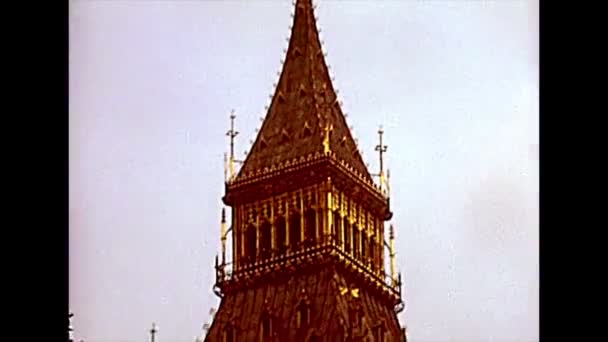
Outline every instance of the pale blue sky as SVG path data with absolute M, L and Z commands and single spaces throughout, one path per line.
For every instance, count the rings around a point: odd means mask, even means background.
M 192 342 L 219 301 L 212 292 L 214 256 L 219 249 L 219 222 L 223 184 L 223 154 L 227 149 L 228 114 L 233 107 L 237 112 L 237 153 L 247 150 L 263 115 L 287 45 L 292 7 L 291 0 L 209 1 L 71 1 L 70 10 L 70 301 L 76 338 L 92 342 L 146 342 L 152 320 L 160 326 L 157 342 Z M 538 341 L 538 1 L 318 1 L 317 15 L 335 84 L 367 162 L 375 173 L 377 167 L 376 144 L 378 124 L 383 124 L 392 179 L 392 203 L 397 234 L 397 265 L 404 275 L 407 311 L 399 317 L 407 324 L 411 342 Z

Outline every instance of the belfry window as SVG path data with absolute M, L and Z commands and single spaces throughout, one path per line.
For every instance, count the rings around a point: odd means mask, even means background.
M 340 215 L 338 211 L 334 211 L 333 215 L 332 226 L 332 237 L 335 242 L 336 240 L 336 243 L 341 244 L 342 238 L 340 232 L 341 219 Z
M 289 236 L 290 244 L 293 246 L 299 243 L 301 239 L 301 219 L 300 214 L 294 211 L 290 213 L 289 218 Z
M 375 258 L 376 253 L 375 250 L 376 246 L 375 241 L 375 236 L 372 236 L 370 240 L 369 253 L 369 257 L 371 261 L 372 269 L 373 270 L 376 268 L 377 262 Z
M 256 262 L 257 250 L 256 246 L 257 242 L 257 232 L 256 227 L 252 224 L 248 226 L 246 233 L 246 259 L 251 263 Z
M 365 231 L 362 231 L 361 234 L 362 243 L 361 252 L 361 257 L 364 262 L 367 263 L 367 251 L 366 251 L 368 243 L 368 239 L 367 235 Z
M 261 225 L 260 230 L 260 246 L 261 252 L 260 254 L 263 259 L 269 257 L 271 253 L 272 241 L 271 230 L 271 226 L 269 222 L 265 220 Z
M 359 258 L 360 256 L 360 235 L 359 228 L 357 225 L 353 225 L 352 229 L 353 237 L 353 254 L 355 258 Z
M 306 210 L 305 221 L 305 240 L 307 243 L 311 243 L 315 241 L 316 237 L 316 212 L 314 209 L 310 208 Z
M 351 227 L 350 223 L 346 217 L 342 220 L 344 220 L 344 244 L 345 252 L 347 253 L 351 253 Z
M 280 253 L 284 252 L 287 245 L 287 243 L 286 236 L 287 238 L 286 229 L 286 222 L 284 217 L 279 217 L 275 222 L 277 240 L 276 241 L 276 245 L 279 252 Z
M 310 310 L 309 306 L 304 303 L 300 303 L 297 308 L 296 317 L 296 327 L 299 329 L 303 327 L 307 327 L 310 323 Z
M 260 328 L 261 330 L 259 336 L 260 337 L 259 341 L 262 342 L 270 341 L 272 337 L 273 333 L 272 332 L 272 320 L 268 315 L 264 315 L 264 317 L 261 322 Z

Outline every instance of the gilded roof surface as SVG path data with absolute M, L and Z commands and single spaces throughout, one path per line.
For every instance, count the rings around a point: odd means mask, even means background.
M 329 135 L 329 147 L 339 159 L 344 160 L 365 178 L 372 180 L 353 139 L 342 112 L 327 69 L 315 21 L 311 0 L 297 0 L 291 36 L 283 69 L 265 119 L 253 145 L 238 174 L 237 179 L 249 173 L 296 158 L 324 151 L 323 141 L 326 134 L 326 129 L 331 128 Z

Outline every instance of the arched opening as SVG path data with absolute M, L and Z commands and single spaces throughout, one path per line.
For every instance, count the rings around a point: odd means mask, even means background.
M 271 229 L 271 223 L 264 219 L 260 227 L 260 255 L 261 259 L 268 259 L 271 255 L 272 240 Z
M 366 264 L 367 264 L 367 260 L 368 254 L 367 256 L 368 241 L 368 237 L 365 231 L 361 231 L 361 242 L 362 240 L 361 247 L 361 260 Z
M 360 257 L 360 234 L 358 226 L 356 224 L 352 226 L 353 238 L 353 254 L 355 258 L 359 259 Z
M 256 260 L 257 254 L 257 231 L 254 225 L 252 224 L 248 226 L 246 233 L 246 261 L 253 264 Z
M 296 248 L 299 244 L 301 240 L 301 219 L 300 214 L 294 211 L 290 213 L 289 220 L 289 236 L 290 244 L 292 249 Z
M 306 246 L 310 246 L 315 244 L 316 238 L 316 212 L 313 208 L 306 209 L 305 218 L 305 222 L 304 241 Z
M 338 211 L 334 211 L 333 215 L 332 230 L 332 239 L 339 245 L 341 244 L 342 240 L 340 229 L 341 222 L 341 218 L 339 213 Z
M 302 302 L 297 306 L 296 313 L 296 328 L 298 329 L 307 328 L 310 323 L 310 307 L 304 303 Z
M 276 245 L 277 249 L 280 254 L 284 253 L 285 250 L 287 246 L 287 240 L 286 223 L 285 218 L 281 216 L 275 221 L 276 233 Z
M 375 256 L 376 256 L 375 248 L 376 250 L 375 236 L 372 236 L 372 237 L 370 240 L 369 255 L 370 253 L 369 257 L 371 261 L 371 265 L 372 271 L 375 271 L 376 269 L 377 261 Z
M 271 317 L 264 313 L 260 326 L 259 341 L 262 342 L 270 341 L 272 337 L 273 333 L 272 329 L 273 329 Z
M 346 217 L 342 220 L 344 220 L 344 240 L 345 252 L 350 254 L 351 252 L 351 240 L 352 242 L 351 235 L 351 227 L 350 223 Z

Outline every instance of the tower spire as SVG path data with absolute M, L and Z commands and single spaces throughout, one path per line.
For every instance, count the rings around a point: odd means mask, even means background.
M 344 116 L 326 61 L 316 22 L 312 0 L 295 0 L 294 13 L 291 35 L 280 74 L 265 117 L 249 152 L 235 178 L 236 181 L 258 172 L 290 162 L 318 154 L 326 156 L 329 152 L 371 184 L 372 178 L 357 148 Z M 331 134 L 327 134 L 327 129 L 331 130 Z
M 73 340 L 73 329 L 74 331 L 72 324 L 72 318 L 74 315 L 71 311 L 68 316 L 68 321 L 69 319 L 68 325 L 68 329 L 69 341 L 72 342 Z
M 222 209 L 221 226 L 221 252 L 215 255 L 216 280 L 212 290 L 222 299 L 205 341 L 240 341 L 256 336 L 264 340 L 292 341 L 306 335 L 316 339 L 341 340 L 355 337 L 347 328 L 359 326 L 364 313 L 374 313 L 373 321 L 382 322 L 375 333 L 387 340 L 399 340 L 400 326 L 395 308 L 402 300 L 400 286 L 401 280 L 395 269 L 394 229 L 391 224 L 390 244 L 386 225 L 392 216 L 386 191 L 380 191 L 365 162 L 348 125 L 326 64 L 311 0 L 294 0 L 293 26 L 281 71 L 265 115 L 242 165 L 234 172 L 235 114 L 231 112 L 229 129 L 230 149 L 226 169 L 228 174 L 222 201 L 228 208 Z M 383 144 L 383 132 L 381 127 L 379 133 L 380 171 L 382 188 L 386 187 L 384 154 L 388 148 Z M 252 289 L 273 291 L 273 302 L 250 294 Z M 225 260 L 227 234 L 231 235 L 231 260 Z M 390 249 L 391 275 L 387 274 L 387 248 Z M 317 293 L 324 293 L 328 299 L 320 302 L 313 299 Z M 225 212 L 230 208 L 231 222 L 227 226 Z M 288 315 L 276 315 L 277 308 Z M 238 308 L 238 315 L 234 315 L 234 308 Z
M 387 150 L 387 146 L 383 145 L 383 141 L 382 139 L 384 131 L 383 132 L 382 126 L 380 126 L 378 132 L 379 140 L 379 144 L 375 146 L 375 151 L 379 151 L 379 168 L 380 166 L 379 175 L 380 181 L 379 181 L 380 189 L 381 191 L 384 187 L 384 180 L 383 159 L 383 155 Z
M 229 179 L 230 181 L 233 179 L 234 175 L 234 165 L 236 161 L 235 159 L 234 152 L 234 138 L 240 133 L 234 129 L 234 120 L 236 117 L 234 109 L 231 112 L 230 119 L 231 123 L 230 124 L 230 129 L 226 134 L 230 139 L 230 150 L 229 169 L 230 173 L 228 174 L 230 175 Z
M 153 321 L 152 326 L 152 327 L 150 331 L 151 337 L 151 342 L 155 342 L 155 336 L 157 332 L 158 331 L 155 323 Z

